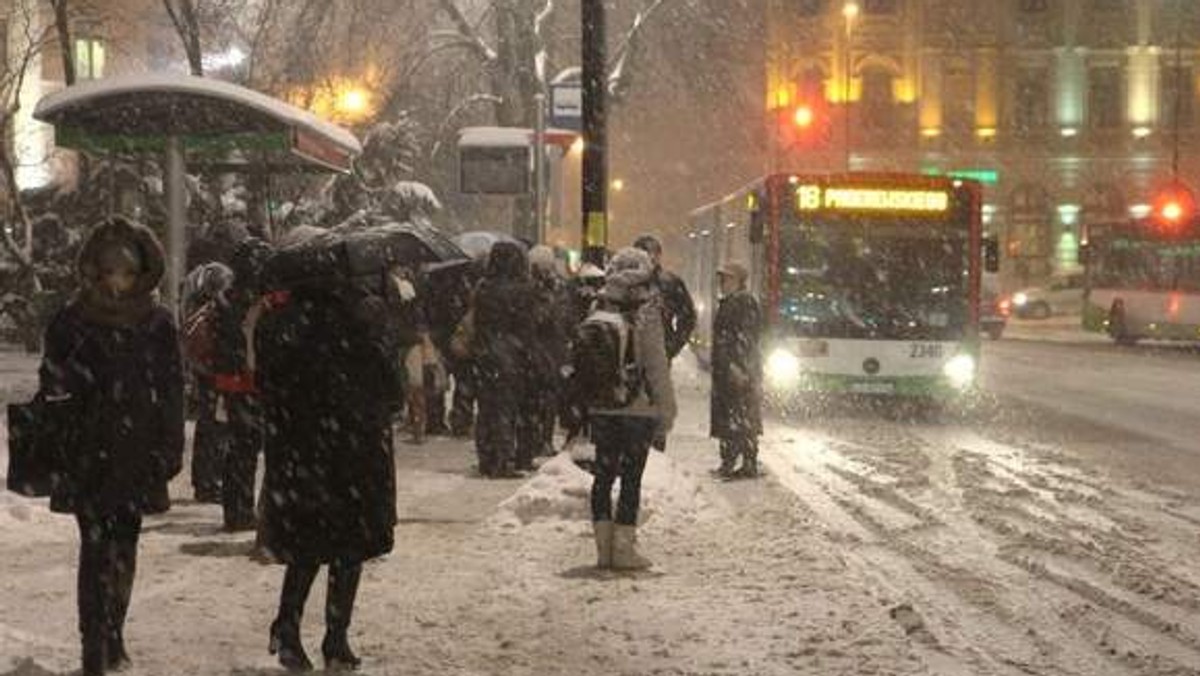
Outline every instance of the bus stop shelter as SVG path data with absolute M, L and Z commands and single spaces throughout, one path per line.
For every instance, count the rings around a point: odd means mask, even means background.
M 170 74 L 142 74 L 87 81 L 41 98 L 34 110 L 35 119 L 54 125 L 57 146 L 95 153 L 151 153 L 163 155 L 168 218 L 167 229 L 168 276 L 167 298 L 174 308 L 185 269 L 186 242 L 185 182 L 187 161 L 204 161 L 216 169 L 229 172 L 268 173 L 300 170 L 338 172 L 350 172 L 353 158 L 361 152 L 361 144 L 349 131 L 320 119 L 306 111 L 256 91 L 227 82 L 186 75 Z M 252 159 L 246 162 L 229 161 L 235 150 Z

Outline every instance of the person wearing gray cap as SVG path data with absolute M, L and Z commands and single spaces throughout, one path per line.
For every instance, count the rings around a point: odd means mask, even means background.
M 757 300 L 747 289 L 748 269 L 740 263 L 730 262 L 721 266 L 717 272 L 721 296 L 712 329 L 710 435 L 720 441 L 721 464 L 713 473 L 723 479 L 757 477 L 757 438 L 762 432 L 761 404 L 762 394 L 762 360 L 760 343 L 763 330 L 761 309 Z M 734 469 L 740 456 L 742 463 L 740 469 Z

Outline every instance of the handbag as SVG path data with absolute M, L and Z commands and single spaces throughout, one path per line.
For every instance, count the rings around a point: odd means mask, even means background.
M 50 495 L 55 485 L 66 478 L 65 460 L 78 443 L 82 422 L 77 416 L 78 407 L 75 400 L 48 401 L 39 393 L 30 402 L 8 404 L 7 411 L 9 464 L 6 479 L 6 486 L 9 491 L 29 497 L 45 497 Z

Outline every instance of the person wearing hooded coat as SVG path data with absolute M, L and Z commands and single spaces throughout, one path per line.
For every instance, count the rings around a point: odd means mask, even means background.
M 327 668 L 355 668 L 361 663 L 348 644 L 348 631 L 364 561 L 392 551 L 397 514 L 391 411 L 398 393 L 398 329 L 388 307 L 386 285 L 391 277 L 382 271 L 377 290 L 344 280 L 320 280 L 288 289 L 286 300 L 278 300 L 263 314 L 256 333 L 257 379 L 264 409 L 266 466 L 260 544 L 274 559 L 286 564 L 277 615 L 271 626 L 269 649 L 286 669 L 299 671 L 313 668 L 300 640 L 300 624 L 306 600 L 320 566 L 328 565 L 324 639 L 321 647 Z
M 535 328 L 543 323 L 541 316 L 544 310 L 530 276 L 526 251 L 517 243 L 499 241 L 490 251 L 483 279 L 479 282 L 474 299 L 474 353 L 476 364 L 478 411 L 475 434 L 480 473 L 486 477 L 511 477 L 517 475 L 516 470 L 532 467 L 531 426 L 520 424 L 519 418 L 536 382 L 533 357 L 539 343 Z
M 710 399 L 710 436 L 719 440 L 721 463 L 715 474 L 722 478 L 753 478 L 757 476 L 757 438 L 762 432 L 761 402 L 762 398 L 762 357 L 761 353 L 762 315 L 758 301 L 747 289 L 748 270 L 744 265 L 735 262 L 725 264 L 718 270 L 721 298 L 713 321 L 711 361 L 712 385 Z M 735 469 L 739 457 L 742 463 L 740 468 Z
M 643 251 L 630 247 L 618 251 L 609 263 L 597 308 L 618 312 L 632 325 L 633 360 L 643 385 L 629 405 L 619 409 L 588 409 L 591 436 L 596 448 L 594 479 L 590 496 L 598 568 L 641 569 L 650 567 L 651 562 L 636 551 L 635 545 L 640 499 L 641 480 L 651 446 L 663 450 L 676 415 L 676 404 L 663 335 L 661 299 L 653 288 L 653 268 L 651 258 Z M 615 516 L 612 507 L 612 487 L 619 477 L 620 491 Z
M 94 226 L 82 247 L 77 268 L 80 287 L 74 298 L 51 319 L 45 334 L 45 349 L 39 372 L 40 397 L 69 406 L 70 419 L 57 422 L 75 425 L 74 447 L 56 449 L 62 478 L 52 488 L 50 507 L 53 512 L 74 514 L 81 534 L 77 589 L 83 675 L 94 676 L 130 664 L 124 642 L 124 626 L 131 599 L 142 516 L 169 510 L 168 482 L 181 471 L 184 441 L 183 369 L 177 333 L 171 312 L 156 302 L 156 289 L 164 273 L 164 253 L 151 230 L 123 218 L 114 216 Z

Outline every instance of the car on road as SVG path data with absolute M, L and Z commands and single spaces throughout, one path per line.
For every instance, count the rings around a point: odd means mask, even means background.
M 1045 319 L 1055 315 L 1063 315 L 1078 314 L 1082 312 L 1084 285 L 1082 274 L 1071 274 L 1052 277 L 1045 285 L 1026 288 L 1014 293 L 1011 298 L 1012 313 L 1017 317 L 1023 319 Z
M 1005 330 L 1011 307 L 1010 299 L 999 294 L 985 292 L 981 298 L 980 309 L 980 331 L 993 340 L 999 340 Z

